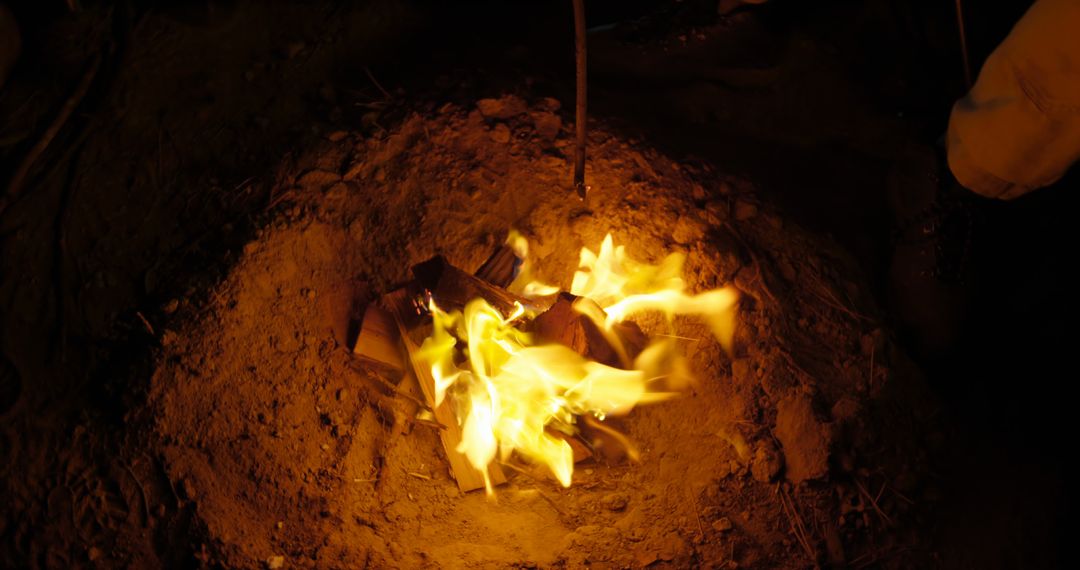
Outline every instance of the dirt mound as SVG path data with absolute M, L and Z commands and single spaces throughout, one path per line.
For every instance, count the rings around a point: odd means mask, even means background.
M 203 308 L 183 304 L 172 330 L 165 333 L 149 404 L 169 477 L 193 508 L 206 540 L 203 559 L 230 567 L 581 567 L 805 567 L 815 561 L 882 561 L 900 567 L 924 560 L 911 543 L 923 459 L 917 445 L 925 428 L 918 378 L 883 332 L 851 263 L 828 244 L 793 227 L 757 199 L 750 184 L 717 175 L 702 165 L 678 164 L 610 132 L 595 129 L 590 137 L 589 203 L 581 204 L 569 189 L 569 135 L 551 100 L 532 102 L 503 98 L 467 110 L 448 106 L 428 116 L 413 115 L 382 137 L 363 139 L 341 131 L 288 167 L 277 194 L 283 214 L 259 233 Z M 687 282 L 692 291 L 733 283 L 744 293 L 734 356 L 724 355 L 702 324 L 686 321 L 679 327 L 700 382 L 684 398 L 636 410 L 620 425 L 642 449 L 640 465 L 603 457 L 581 463 L 569 490 L 533 473 L 514 473 L 493 502 L 480 493 L 458 494 L 434 431 L 410 420 L 415 411 L 407 400 L 386 395 L 352 364 L 349 347 L 365 303 L 406 278 L 411 265 L 439 253 L 466 270 L 475 270 L 513 226 L 530 238 L 541 279 L 567 287 L 582 246 L 596 247 L 608 231 L 634 256 L 654 263 L 674 250 L 688 253 Z

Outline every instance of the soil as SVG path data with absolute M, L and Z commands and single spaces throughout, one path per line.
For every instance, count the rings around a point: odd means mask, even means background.
M 903 535 L 918 520 L 904 494 L 921 497 L 920 432 L 856 430 L 859 425 L 923 424 L 929 411 L 907 391 L 919 381 L 872 317 L 873 303 L 861 297 L 851 262 L 826 243 L 790 226 L 758 200 L 750 184 L 671 160 L 599 128 L 592 130 L 589 203 L 572 198 L 567 185 L 570 132 L 544 128 L 561 122 L 553 100 L 526 101 L 510 96 L 465 108 L 449 105 L 430 115 L 412 115 L 381 138 L 337 131 L 280 175 L 293 201 L 287 212 L 259 232 L 205 306 L 188 310 L 165 332 L 148 402 L 166 471 L 207 531 L 208 556 L 228 567 L 258 568 L 275 555 L 298 567 L 644 567 L 752 567 L 801 568 L 828 557 L 867 558 L 884 549 L 910 548 Z M 492 501 L 481 492 L 458 494 L 434 431 L 408 420 L 416 411 L 406 399 L 394 401 L 349 366 L 352 331 L 366 303 L 407 278 L 410 266 L 439 254 L 468 271 L 478 267 L 512 227 L 530 237 L 541 278 L 567 287 L 581 246 L 596 246 L 610 230 L 633 256 L 654 262 L 671 250 L 688 253 L 688 285 L 696 291 L 733 282 L 744 292 L 735 359 L 724 354 L 702 325 L 681 324 L 699 381 L 692 391 L 676 401 L 640 408 L 620 423 L 642 450 L 640 465 L 601 457 L 581 464 L 574 485 L 566 490 L 539 473 L 514 473 Z M 859 486 L 874 490 L 880 514 L 858 495 Z M 899 568 L 927 554 L 915 552 L 893 558 Z M 806 552 L 791 530 L 792 523 L 805 528 Z M 832 553 L 825 552 L 825 532 L 838 537 Z M 828 462 L 833 452 L 847 463 L 833 471 Z M 892 406 L 903 410 L 895 417 L 879 417 Z

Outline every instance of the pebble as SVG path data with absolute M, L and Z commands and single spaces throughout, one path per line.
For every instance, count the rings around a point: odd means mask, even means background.
M 526 103 L 520 98 L 512 95 L 508 95 L 497 99 L 481 99 L 477 101 L 477 107 L 479 111 L 485 118 L 492 119 L 508 119 L 524 113 L 528 110 Z
M 755 480 L 762 482 L 770 482 L 778 476 L 784 463 L 783 457 L 772 443 L 767 441 L 759 444 L 755 452 L 751 467 L 751 472 Z
M 731 520 L 727 517 L 722 517 L 716 521 L 712 525 L 712 527 L 719 532 L 725 532 L 730 531 L 733 527 Z
M 284 557 L 279 555 L 275 555 L 267 558 L 265 562 L 266 566 L 269 570 L 275 570 L 280 569 L 284 567 Z
M 495 143 L 505 144 L 509 142 L 511 138 L 511 133 L 509 128 L 504 124 L 497 124 L 490 133 L 490 137 Z
M 601 504 L 607 509 L 611 511 L 621 511 L 625 510 L 628 504 L 628 498 L 626 495 L 619 493 L 613 493 L 605 496 L 601 499 Z
M 758 212 L 758 207 L 754 204 L 750 202 L 742 200 L 738 200 L 735 205 L 734 211 L 736 220 L 741 221 L 745 221 L 754 218 Z

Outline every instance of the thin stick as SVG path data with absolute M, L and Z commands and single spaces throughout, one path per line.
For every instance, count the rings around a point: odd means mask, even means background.
M 531 480 L 535 483 L 547 483 L 547 481 L 542 480 L 528 471 L 509 462 L 500 463 L 502 466 L 507 467 L 516 472 L 523 475 Z M 561 515 L 568 516 L 568 513 L 553 499 L 546 494 L 538 487 L 532 488 L 544 499 Z
M 965 28 L 964 18 L 963 13 L 962 0 L 955 0 L 955 8 L 958 27 L 959 38 L 963 61 L 965 85 L 969 91 L 972 87 L 972 79 Z
M 136 311 L 135 315 L 139 319 L 146 330 L 151 336 L 155 336 L 155 332 L 154 329 L 150 323 L 140 311 Z
M 870 494 L 858 479 L 854 479 L 854 481 L 861 494 L 870 502 L 870 504 L 875 511 L 882 519 L 886 523 L 891 526 L 892 522 L 891 518 L 885 513 L 882 510 L 879 506 L 876 499 Z
M 695 497 L 693 493 L 690 489 L 686 489 L 690 499 L 693 507 L 696 520 L 700 535 L 703 539 L 705 537 L 705 533 L 703 529 L 703 526 L 698 506 Z
M 83 75 L 76 89 L 64 103 L 58 114 L 39 140 L 30 150 L 19 165 L 11 179 L 4 195 L 0 197 L 0 215 L 4 212 L 10 203 L 20 195 L 32 167 L 45 151 L 87 93 L 100 66 L 102 59 L 100 53 L 95 55 L 90 65 Z
M 374 76 L 370 69 L 366 66 L 363 67 L 364 71 L 368 77 L 379 91 L 383 94 L 385 99 L 389 100 L 393 99 L 392 95 L 382 86 Z
M 579 198 L 585 201 L 587 190 L 585 179 L 587 101 L 586 44 L 586 30 L 584 0 L 573 0 L 576 55 L 576 137 L 574 179 L 574 185 Z
M 430 412 L 433 411 L 426 403 L 411 395 L 405 392 L 397 386 L 381 377 L 380 375 L 366 368 L 354 359 L 350 352 L 347 362 L 348 367 L 352 370 L 362 375 L 366 378 L 373 381 L 389 391 L 395 396 L 406 399 L 415 404 L 419 407 Z M 431 422 L 438 424 L 438 422 Z

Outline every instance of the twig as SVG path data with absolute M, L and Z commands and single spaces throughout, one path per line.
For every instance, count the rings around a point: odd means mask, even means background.
M 153 327 L 141 312 L 136 311 L 135 316 L 139 319 L 146 330 L 151 336 L 155 336 L 155 332 Z
M 832 308 L 837 310 L 849 316 L 853 319 L 872 323 L 872 319 L 845 306 L 832 292 L 828 283 L 824 282 L 820 277 L 812 272 L 810 272 L 811 279 L 818 286 L 809 288 L 816 298 Z
M 913 501 L 897 490 L 891 486 L 888 486 L 889 489 L 892 493 L 905 502 L 910 505 L 915 505 L 914 501 Z
M 150 521 L 150 509 L 146 492 L 141 480 L 136 476 L 131 468 L 126 462 L 121 460 L 120 463 L 124 469 L 136 484 L 139 490 L 143 506 L 144 514 L 144 525 L 148 525 Z
M 68 120 L 75 109 L 86 95 L 100 67 L 102 58 L 99 52 L 94 57 L 90 65 L 83 75 L 75 90 L 64 103 L 59 112 L 37 143 L 29 151 L 17 168 L 8 185 L 5 194 L 0 197 L 0 216 L 4 212 L 10 203 L 19 197 L 27 180 L 30 170 Z
M 448 428 L 445 425 L 436 421 L 418 418 L 414 418 L 410 421 L 415 425 L 418 425 L 427 427 L 438 430 L 444 430 Z
M 420 479 L 427 480 L 431 480 L 431 477 L 420 473 L 412 472 L 407 472 L 406 474 L 413 477 Z
M 543 482 L 531 473 L 509 462 L 504 462 L 499 464 L 519 473 L 525 476 L 536 483 Z M 540 496 L 550 503 L 553 508 L 559 513 L 564 516 L 568 516 L 568 514 L 555 500 L 551 498 L 539 488 L 534 487 L 534 488 Z
M 687 492 L 690 497 L 691 502 L 693 507 L 696 520 L 700 535 L 704 539 L 705 535 L 700 514 L 694 494 L 687 488 Z
M 955 0 L 955 7 L 958 29 L 959 38 L 963 62 L 963 66 L 965 83 L 966 88 L 970 90 L 972 86 L 972 79 L 965 28 L 962 0 Z
M 875 498 L 871 495 L 869 493 L 858 479 L 854 479 L 854 481 L 861 494 L 868 500 L 875 511 L 882 519 L 887 524 L 891 526 L 892 522 L 891 518 L 881 510 Z
M 368 66 L 364 66 L 363 68 L 366 74 L 371 81 L 379 91 L 383 94 L 385 99 L 389 100 L 393 99 L 392 95 L 380 84 L 371 71 Z
M 364 367 L 354 360 L 350 352 L 347 362 L 350 369 L 361 374 L 367 378 L 373 380 L 381 386 L 390 391 L 395 395 L 406 399 L 423 409 L 433 413 L 433 411 L 426 403 L 411 395 L 403 391 L 397 386 Z

